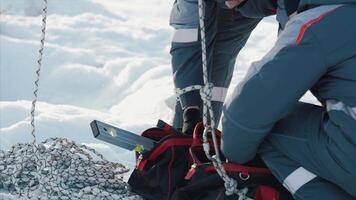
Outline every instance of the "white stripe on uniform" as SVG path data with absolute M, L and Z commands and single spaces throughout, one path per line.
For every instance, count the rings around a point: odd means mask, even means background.
M 313 179 L 316 178 L 316 175 L 310 172 L 302 167 L 299 167 L 288 176 L 287 176 L 283 182 L 283 186 L 294 195 L 298 189 L 299 189 L 304 185 Z
M 181 43 L 185 43 L 198 41 L 198 29 L 194 28 L 196 29 L 175 29 L 173 37 L 172 42 Z
M 212 99 L 210 100 L 220 102 L 224 102 L 227 94 L 228 88 L 220 87 L 213 87 L 212 94 Z

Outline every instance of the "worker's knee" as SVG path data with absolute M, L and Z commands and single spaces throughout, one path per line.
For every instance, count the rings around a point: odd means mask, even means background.
M 194 28 L 198 28 L 199 24 L 198 5 L 198 0 L 176 0 L 174 4 L 171 12 L 170 21 L 170 25 L 177 29 L 182 28 L 190 28 L 190 29 Z

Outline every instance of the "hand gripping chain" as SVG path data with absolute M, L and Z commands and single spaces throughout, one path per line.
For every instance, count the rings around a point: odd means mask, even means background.
M 63 138 L 50 138 L 37 145 L 36 140 L 35 112 L 42 61 L 45 40 L 47 11 L 47 0 L 44 0 L 44 5 L 42 19 L 42 25 L 41 44 L 39 52 L 39 57 L 37 61 L 38 67 L 36 71 L 37 76 L 35 81 L 34 98 L 32 102 L 31 115 L 31 134 L 33 138 L 32 143 L 20 144 L 13 145 L 7 152 L 0 150 L 0 190 L 4 190 L 20 197 L 26 196 L 29 199 L 59 199 L 69 200 L 89 199 L 87 200 L 102 199 L 114 200 L 121 199 L 134 200 L 143 198 L 136 195 L 131 194 L 128 184 L 123 181 L 123 174 L 130 170 L 123 165 L 116 163 L 107 161 L 104 157 L 93 149 L 84 145 L 80 145 Z

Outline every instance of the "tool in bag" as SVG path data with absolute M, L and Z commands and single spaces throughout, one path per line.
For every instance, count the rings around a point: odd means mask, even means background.
M 138 135 L 122 129 L 116 127 L 100 121 L 96 120 L 95 120 L 90 123 L 90 124 L 94 137 L 101 140 L 115 145 L 128 150 L 130 151 L 134 150 L 138 152 L 150 151 L 156 145 L 154 140 L 144 137 Z
M 287 200 L 292 199 L 290 195 L 283 187 L 273 176 L 260 159 L 257 158 L 246 165 L 241 165 L 230 163 L 224 163 L 223 166 L 227 174 L 236 180 L 240 189 L 245 195 L 235 194 L 228 196 L 225 193 L 224 183 L 218 174 L 213 164 L 205 155 L 202 138 L 204 127 L 202 123 L 197 124 L 192 135 L 184 134 L 176 130 L 168 124 L 160 120 L 156 127 L 144 131 L 141 136 L 102 122 L 95 120 L 91 124 L 92 131 L 96 138 L 123 148 L 136 151 L 136 167 L 130 177 L 128 182 L 134 192 L 149 200 L 206 200 L 215 199 L 219 200 L 242 199 L 269 200 Z M 220 131 L 216 130 L 217 136 L 217 143 L 219 147 L 221 135 Z M 214 143 L 210 136 L 208 140 L 210 147 Z

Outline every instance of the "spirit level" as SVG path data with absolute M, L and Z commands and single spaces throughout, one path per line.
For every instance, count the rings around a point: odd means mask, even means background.
M 116 127 L 96 120 L 95 120 L 90 123 L 90 124 L 94 137 L 98 139 L 109 143 L 120 147 L 131 151 L 134 150 L 140 153 L 144 153 L 143 152 L 152 150 L 156 143 L 155 141 L 145 137 L 136 134 Z

